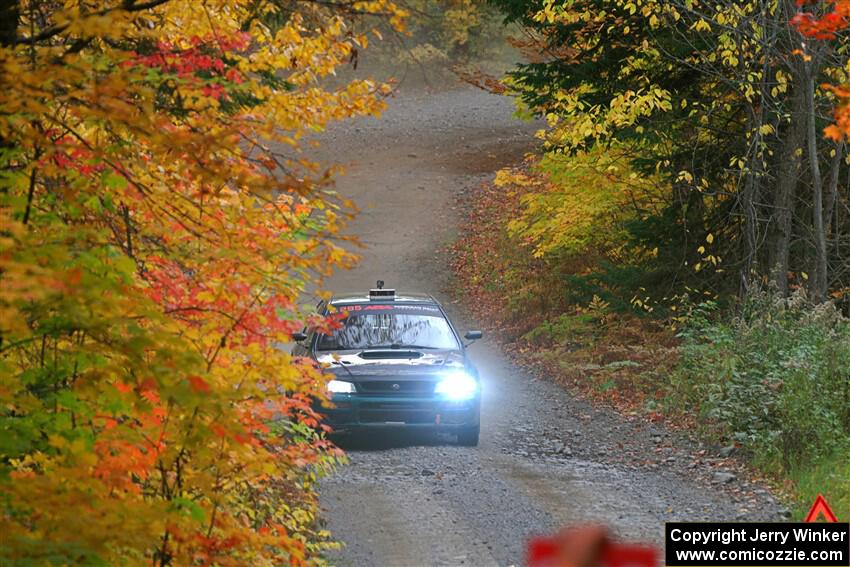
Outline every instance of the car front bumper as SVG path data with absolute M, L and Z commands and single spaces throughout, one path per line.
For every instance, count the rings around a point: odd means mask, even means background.
M 462 401 L 451 401 L 441 397 L 371 396 L 359 394 L 335 394 L 332 399 L 334 407 L 318 409 L 326 417 L 325 422 L 336 431 L 349 431 L 359 429 L 395 427 L 455 430 L 478 425 L 480 418 L 480 396 Z

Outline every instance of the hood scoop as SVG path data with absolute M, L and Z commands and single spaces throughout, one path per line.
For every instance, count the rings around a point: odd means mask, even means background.
M 416 359 L 421 357 L 424 355 L 418 351 L 393 349 L 391 350 L 370 350 L 361 352 L 358 356 L 363 359 L 371 360 L 386 359 Z

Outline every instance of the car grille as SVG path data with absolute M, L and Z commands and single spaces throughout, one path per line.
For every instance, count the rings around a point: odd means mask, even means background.
M 435 385 L 434 381 L 416 380 L 400 380 L 396 382 L 388 379 L 383 381 L 365 381 L 357 383 L 357 391 L 368 394 L 389 395 L 429 395 L 433 393 Z
M 360 413 L 360 423 L 367 423 L 401 422 L 411 424 L 435 423 L 435 413 L 431 410 L 416 410 L 414 411 L 406 409 L 370 409 L 368 410 L 361 408 Z
M 407 410 L 432 411 L 434 404 L 430 402 L 389 402 L 385 403 L 379 402 L 361 402 L 360 405 L 361 411 L 366 410 Z

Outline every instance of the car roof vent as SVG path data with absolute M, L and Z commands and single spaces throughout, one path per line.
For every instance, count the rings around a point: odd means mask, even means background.
M 365 359 L 412 359 L 419 358 L 423 356 L 421 352 L 410 350 L 400 350 L 394 349 L 392 350 L 370 350 L 359 353 L 359 357 Z

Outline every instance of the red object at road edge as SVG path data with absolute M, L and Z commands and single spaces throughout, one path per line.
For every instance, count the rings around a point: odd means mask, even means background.
M 557 542 L 554 538 L 542 537 L 539 537 L 530 539 L 527 546 L 527 567 L 536 567 L 544 562 L 551 561 L 557 557 L 559 547 Z
M 818 494 L 804 521 L 807 522 L 814 522 L 822 515 L 827 522 L 838 522 L 837 518 L 830 508 L 822 494 Z
M 602 551 L 599 564 L 602 567 L 659 567 L 659 551 L 651 546 L 611 543 L 604 546 Z M 556 538 L 548 537 L 530 539 L 527 549 L 527 567 L 582 567 L 555 563 L 561 558 L 560 551 L 560 543 Z
M 602 557 L 602 564 L 606 567 L 634 567 L 638 566 L 655 567 L 659 566 L 659 553 L 656 548 L 648 546 L 620 544 L 614 544 L 606 547 L 603 552 Z

